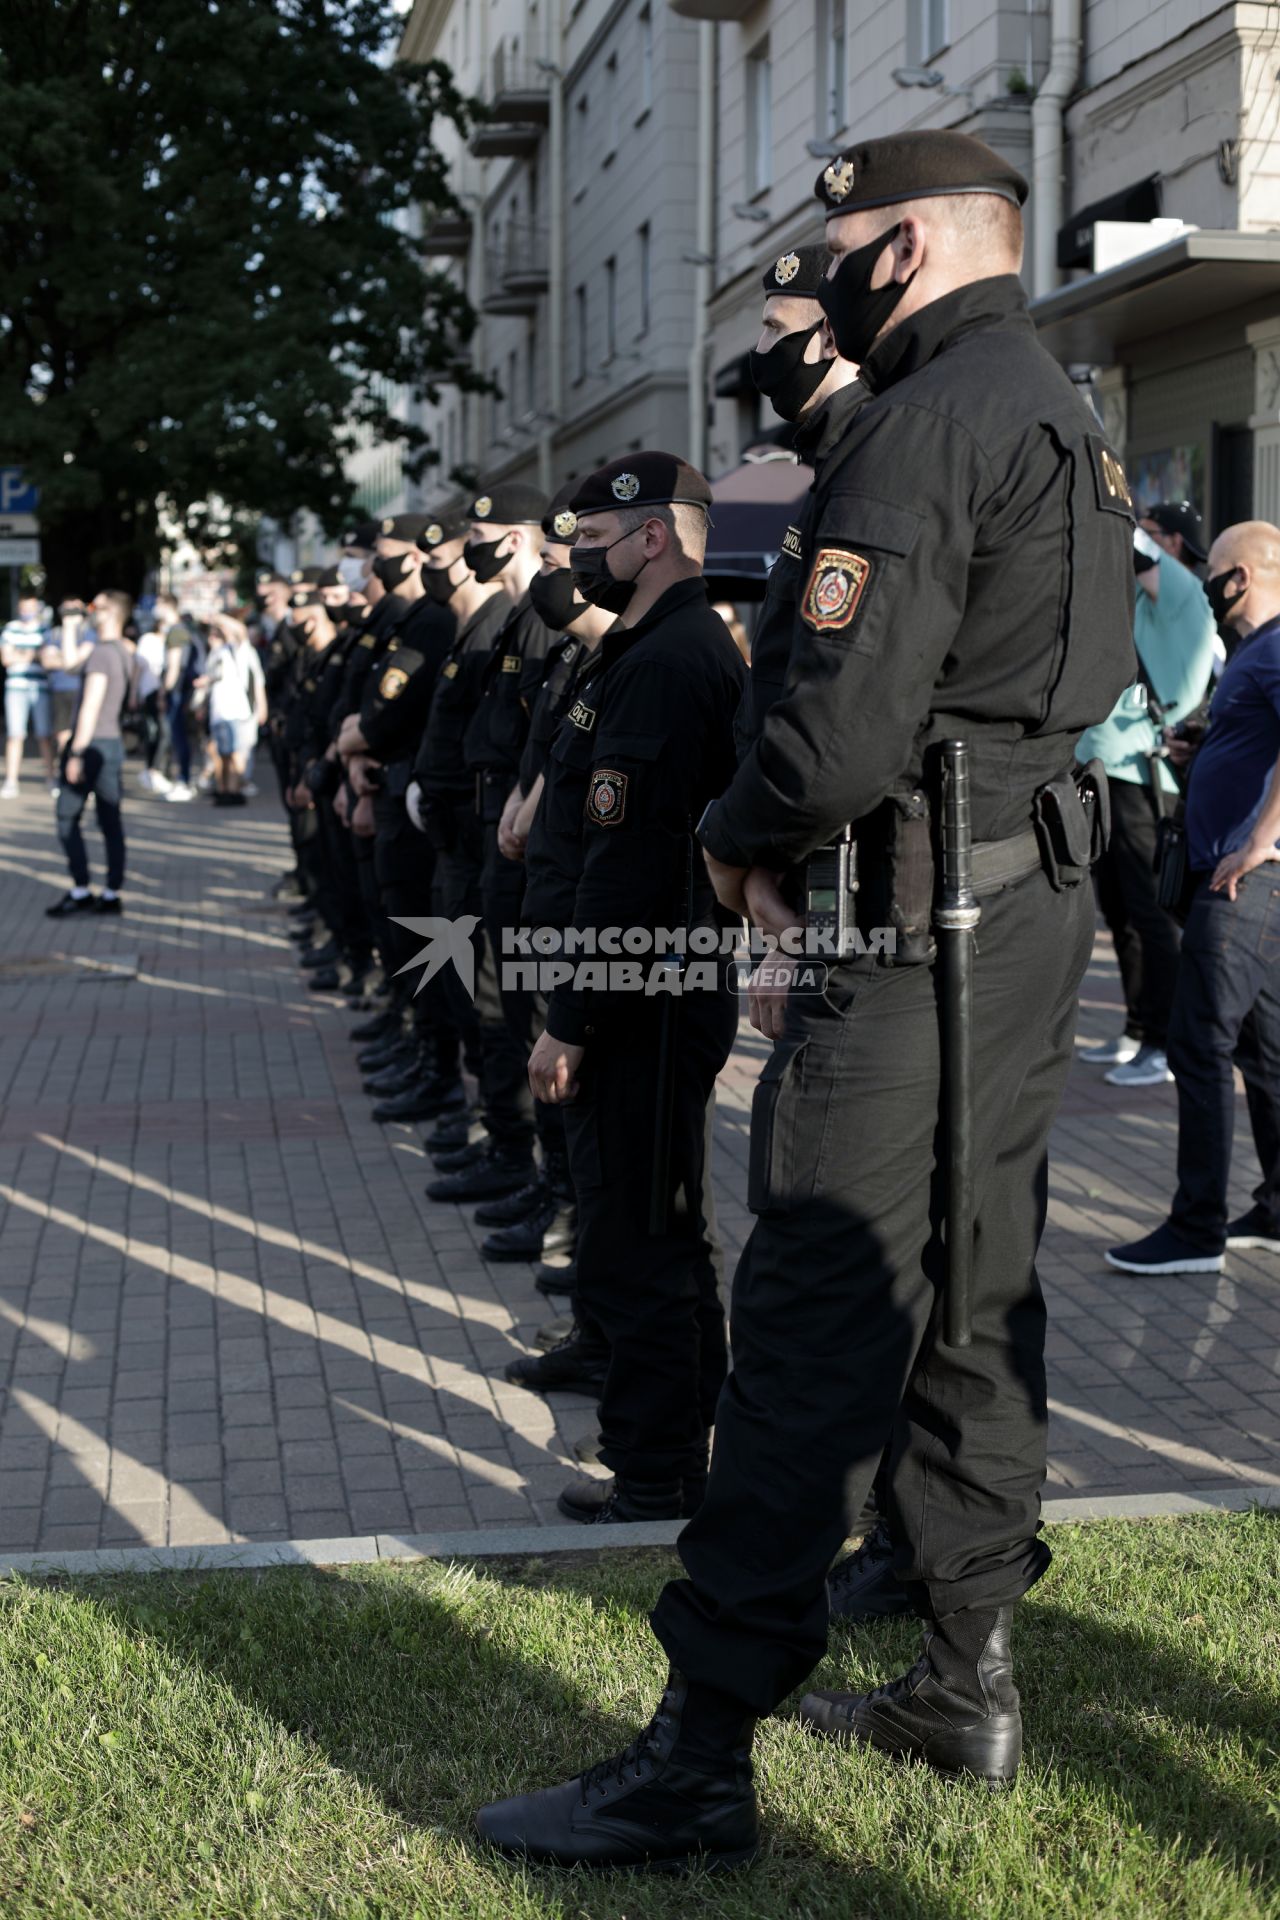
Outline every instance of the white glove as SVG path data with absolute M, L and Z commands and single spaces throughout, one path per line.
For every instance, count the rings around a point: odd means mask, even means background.
M 405 795 L 406 810 L 413 825 L 420 833 L 426 831 L 422 813 L 422 791 L 419 783 L 415 781 L 409 785 Z

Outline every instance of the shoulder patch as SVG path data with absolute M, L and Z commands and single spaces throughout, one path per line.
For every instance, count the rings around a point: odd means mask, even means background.
M 803 557 L 803 550 L 800 532 L 794 525 L 789 525 L 786 530 L 780 552 L 800 561 Z
M 442 677 L 446 679 L 450 679 L 455 678 L 459 670 L 459 666 L 456 660 L 447 661 L 441 670 Z
M 359 644 L 362 648 L 371 649 L 377 645 L 377 634 L 367 633 L 360 638 Z
M 586 802 L 586 815 L 594 824 L 604 827 L 620 824 L 624 817 L 625 811 L 628 776 L 613 769 L 598 769 L 592 775 Z
M 379 696 L 386 700 L 397 698 L 409 681 L 410 675 L 400 667 L 390 667 L 383 674 L 378 687 Z
M 844 629 L 853 620 L 872 570 L 870 561 L 858 554 L 846 549 L 822 548 L 816 554 L 804 595 L 802 611 L 807 622 L 819 631 Z
M 1131 521 L 1136 517 L 1133 499 L 1122 462 L 1098 435 L 1089 434 L 1087 442 L 1099 510 L 1115 513 Z
M 504 655 L 501 664 L 501 672 L 506 673 L 517 673 L 522 670 L 523 662 L 519 655 Z
M 577 727 L 583 730 L 589 730 L 594 726 L 597 716 L 596 710 L 585 705 L 581 700 L 577 700 L 568 711 L 568 719 Z

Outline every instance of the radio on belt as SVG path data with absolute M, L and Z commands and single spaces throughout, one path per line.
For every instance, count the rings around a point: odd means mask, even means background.
M 805 864 L 804 914 L 806 931 L 820 937 L 820 951 L 832 953 L 834 957 L 847 957 L 856 950 L 857 851 L 851 828 L 847 826 L 837 840 L 812 852 Z

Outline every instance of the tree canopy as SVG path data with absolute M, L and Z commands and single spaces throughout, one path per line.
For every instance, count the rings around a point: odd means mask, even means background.
M 464 350 L 475 320 L 463 293 L 435 270 L 397 210 L 454 207 L 432 131 L 442 115 L 465 127 L 468 111 L 443 64 L 393 65 L 397 23 L 387 0 L 0 0 L 0 463 L 21 465 L 42 490 L 42 538 L 51 594 L 112 580 L 135 590 L 159 547 L 162 510 L 201 540 L 211 497 L 236 512 L 285 516 L 309 507 L 332 529 L 351 504 L 342 458 L 359 431 L 404 442 L 411 472 L 430 458 L 419 431 L 388 411 L 396 387 L 426 396 L 442 378 L 475 384 Z

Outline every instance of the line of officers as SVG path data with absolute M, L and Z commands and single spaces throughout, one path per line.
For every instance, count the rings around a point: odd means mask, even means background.
M 334 828 L 370 803 L 372 851 L 348 835 L 340 859 L 390 975 L 401 961 L 429 879 L 434 920 L 475 926 L 475 1007 L 440 968 L 411 1006 L 384 1015 L 391 1041 L 413 1047 L 407 1113 L 448 1114 L 458 1146 L 433 1195 L 576 1206 L 572 1329 L 561 1347 L 514 1365 L 514 1378 L 598 1391 L 605 1490 L 566 1489 L 564 1510 L 603 1523 L 680 1518 L 684 1577 L 666 1585 L 651 1619 L 670 1672 L 656 1715 L 626 1751 L 570 1780 L 481 1809 L 479 1833 L 508 1854 L 569 1864 L 745 1864 L 760 1846 L 750 1755 L 757 1717 L 774 1712 L 823 1655 L 832 1612 L 859 1621 L 912 1610 L 926 1625 L 920 1660 L 871 1693 L 806 1694 L 800 1719 L 816 1735 L 1003 1784 L 1018 1771 L 1023 1728 L 1009 1642 L 1015 1606 L 1050 1564 L 1039 1516 L 1046 1455 L 1045 1306 L 1035 1262 L 1047 1210 L 1049 1130 L 1065 1083 L 1094 917 L 1088 869 L 1106 840 L 1105 776 L 1074 764 L 1081 733 L 1108 714 L 1132 674 L 1132 498 L 1094 415 L 1038 341 L 1019 277 L 1027 183 L 998 153 L 959 133 L 918 131 L 850 146 L 818 176 L 828 250 L 793 248 L 770 265 L 753 374 L 814 468 L 814 482 L 770 576 L 749 678 L 701 580 L 711 490 L 677 457 L 641 452 L 605 466 L 548 504 L 497 485 L 453 519 L 381 523 L 371 565 L 387 597 L 339 644 L 317 593 L 291 615 L 306 652 L 283 703 L 289 793 L 331 791 Z M 569 978 L 524 999 L 497 975 L 505 929 L 681 928 L 714 937 L 746 918 L 776 935 L 823 922 L 831 852 L 853 847 L 857 884 L 840 903 L 865 942 L 811 995 L 752 982 L 750 1018 L 775 1044 L 754 1092 L 747 1187 L 753 1227 L 733 1282 L 733 1369 L 728 1372 L 706 1149 L 715 1084 L 737 1029 L 732 975 L 678 998 L 601 992 Z M 953 1346 L 943 1335 L 950 1242 L 946 976 L 934 965 L 942 845 L 941 769 L 952 741 L 966 743 L 973 890 L 982 914 L 970 985 L 971 1327 Z M 870 1494 L 878 1519 L 856 1554 L 834 1565 L 850 1515 Z M 483 1137 L 470 1140 L 459 1069 L 478 1073 Z M 332 906 L 325 918 L 355 967 L 364 953 Z
M 615 1478 L 581 1477 L 558 1502 L 573 1520 L 608 1523 L 687 1516 L 702 1496 L 714 1410 L 728 1362 L 707 1157 L 715 1081 L 731 1050 L 739 1017 L 730 968 L 716 962 L 714 991 L 687 996 L 675 1045 L 670 1002 L 567 985 L 544 993 L 530 970 L 529 930 L 713 928 L 716 942 L 737 920 L 717 907 L 692 829 L 733 775 L 746 669 L 701 577 L 712 493 L 701 473 L 664 452 L 629 455 L 548 498 L 524 483 L 498 482 L 449 512 L 396 514 L 352 529 L 337 567 L 258 579 L 259 603 L 282 609 L 267 653 L 272 747 L 294 844 L 300 890 L 294 935 L 312 985 L 361 1002 L 380 962 L 387 1003 L 351 1032 L 378 1122 L 429 1122 L 433 1201 L 476 1203 L 486 1258 L 537 1262 L 535 1285 L 572 1305 L 506 1373 L 530 1389 L 580 1391 L 601 1403 L 599 1457 Z

